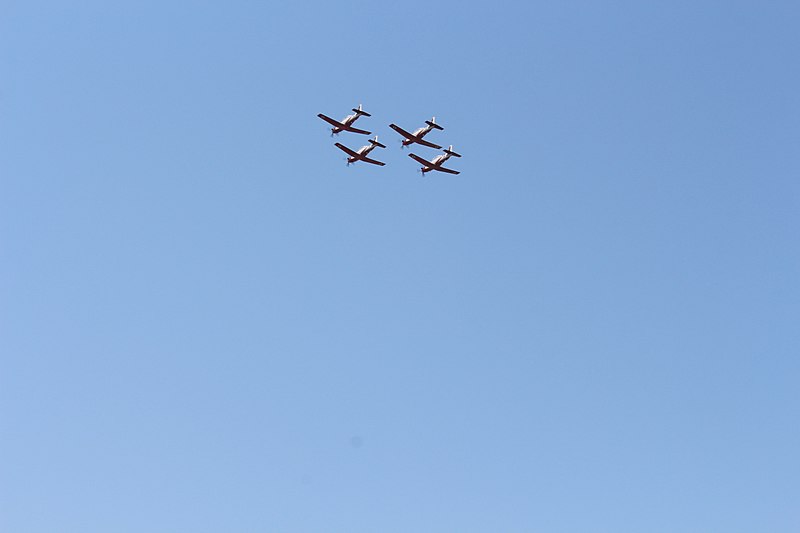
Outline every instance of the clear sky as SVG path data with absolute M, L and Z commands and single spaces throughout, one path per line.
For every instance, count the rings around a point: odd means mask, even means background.
M 396 532 L 800 532 L 800 6 L 797 2 L 689 1 L 441 2 L 25 1 L 0 5 L 0 530 L 11 533 Z M 317 112 L 340 118 L 359 102 L 373 115 L 356 123 L 377 133 L 388 148 L 372 152 L 387 166 L 347 165 Z M 433 115 L 446 128 L 427 137 L 464 155 L 448 163 L 462 174 L 421 176 L 388 123 L 412 129 Z M 342 133 L 337 141 L 358 149 L 366 137 Z

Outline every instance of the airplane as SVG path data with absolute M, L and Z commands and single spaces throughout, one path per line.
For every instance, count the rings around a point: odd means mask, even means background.
M 448 149 L 443 150 L 444 154 L 439 155 L 430 161 L 428 161 L 412 153 L 408 155 L 422 165 L 421 172 L 424 174 L 432 170 L 453 174 L 458 174 L 461 172 L 440 166 L 452 156 L 458 157 L 462 157 L 461 155 L 453 151 L 453 147 L 451 144 Z
M 406 138 L 402 142 L 402 147 L 415 143 L 435 149 L 441 149 L 442 147 L 424 140 L 423 139 L 424 136 L 434 129 L 443 130 L 444 128 L 435 123 L 435 116 L 429 121 L 424 121 L 428 126 L 416 129 L 412 134 L 405 130 L 404 130 L 395 124 L 390 124 L 390 127 Z
M 372 159 L 366 156 L 377 146 L 382 148 L 386 148 L 386 146 L 378 142 L 378 136 L 376 135 L 374 139 L 369 139 L 369 144 L 362 147 L 355 151 L 337 142 L 334 145 L 351 156 L 347 158 L 347 166 L 358 161 L 362 161 L 384 167 L 385 163 Z
M 351 110 L 355 113 L 350 115 L 349 115 L 340 122 L 333 119 L 321 113 L 316 116 L 324 120 L 333 126 L 331 129 L 332 134 L 337 134 L 342 131 L 346 131 L 354 133 L 369 135 L 372 133 L 370 132 L 352 127 L 352 124 L 361 116 L 371 117 L 370 114 L 362 110 L 362 105 L 360 103 L 358 107 Z

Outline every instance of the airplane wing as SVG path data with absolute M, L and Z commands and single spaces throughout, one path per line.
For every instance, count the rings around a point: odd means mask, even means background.
M 441 149 L 442 147 L 438 145 L 428 142 L 421 138 L 410 133 L 405 130 L 394 124 L 390 124 L 390 127 L 410 141 L 417 143 L 424 146 L 436 149 Z
M 457 171 L 443 167 L 439 166 L 435 166 L 437 167 L 432 167 L 433 169 L 434 170 L 443 172 L 451 174 L 456 174 L 456 175 L 460 173 L 461 172 Z
M 367 157 L 363 157 L 359 160 L 380 166 L 384 166 L 386 164 L 384 163 Z
M 326 116 L 323 114 L 318 114 L 317 116 L 335 127 L 344 129 L 345 128 L 344 124 L 341 123 L 331 118 Z
M 356 158 L 357 159 L 361 159 L 361 158 L 360 154 L 341 144 L 337 142 L 335 145 L 337 147 L 352 157 Z
M 345 131 L 361 134 L 367 135 L 371 135 L 371 132 L 369 131 L 358 129 L 351 126 L 347 126 L 341 125 L 343 126 L 339 126 Z
M 352 157 L 359 161 L 362 161 L 380 166 L 384 166 L 386 164 L 384 163 L 364 156 L 337 142 L 334 145 Z
M 419 144 L 425 146 L 432 148 L 437 149 L 437 150 L 442 148 L 441 146 L 431 143 L 423 139 L 417 138 L 415 138 L 414 141 Z
M 425 167 L 430 168 L 437 168 L 432 165 L 432 163 L 416 155 L 417 154 L 410 153 L 409 156 L 410 157 Z
M 405 130 L 394 124 L 390 124 L 390 128 L 391 128 L 400 134 L 404 137 L 410 140 L 416 140 L 416 137 L 415 137 L 410 133 Z

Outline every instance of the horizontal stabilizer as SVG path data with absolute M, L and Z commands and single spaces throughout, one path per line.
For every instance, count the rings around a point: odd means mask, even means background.
M 365 112 L 359 108 L 359 109 L 356 108 L 352 108 L 352 111 L 360 115 L 366 116 L 367 117 L 371 117 L 371 114 Z
M 444 128 L 432 121 L 425 121 L 426 124 L 434 128 L 439 130 L 443 130 Z

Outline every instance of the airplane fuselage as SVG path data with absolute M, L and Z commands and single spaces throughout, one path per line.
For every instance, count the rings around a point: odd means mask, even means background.
M 341 122 L 344 126 L 350 126 L 359 118 L 360 114 L 355 113 L 345 117 Z M 330 129 L 334 133 L 339 133 L 344 130 L 339 127 L 334 127 Z
M 430 161 L 430 166 L 422 168 L 423 174 L 434 169 L 432 168 L 440 166 L 452 156 L 448 153 L 444 153 L 435 157 L 435 158 Z
M 352 108 L 353 114 L 348 115 L 340 121 L 332 118 L 321 113 L 316 115 L 332 126 L 331 130 L 332 134 L 337 134 L 343 131 L 348 131 L 353 133 L 369 135 L 369 131 L 359 129 L 354 127 L 353 124 L 360 116 L 371 116 L 370 114 L 362 110 L 360 104 L 358 108 Z
M 363 146 L 356 151 L 360 156 L 365 157 L 375 148 L 375 144 L 369 144 L 364 146 Z M 359 160 L 361 158 L 348 157 L 348 162 L 353 163 Z
M 419 128 L 415 130 L 412 134 L 416 139 L 421 139 L 428 133 L 433 129 L 433 126 L 428 126 Z M 415 140 L 409 139 L 403 139 L 402 144 L 404 146 L 408 146 L 416 141 Z

